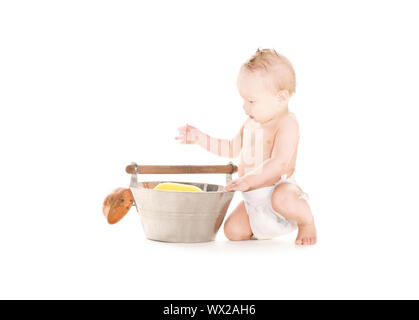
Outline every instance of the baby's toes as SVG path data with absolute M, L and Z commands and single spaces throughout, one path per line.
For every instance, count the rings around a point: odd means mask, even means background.
M 304 242 L 306 242 L 305 237 L 302 237 L 299 241 L 299 245 L 305 246 L 303 245 L 307 244 Z

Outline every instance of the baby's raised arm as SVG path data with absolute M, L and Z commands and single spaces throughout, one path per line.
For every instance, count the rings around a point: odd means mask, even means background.
M 181 140 L 181 144 L 195 144 L 199 145 L 208 151 L 219 156 L 229 158 L 234 158 L 238 157 L 242 148 L 242 138 L 243 134 L 244 122 L 239 131 L 234 138 L 230 140 L 226 139 L 215 138 L 208 135 L 204 133 L 198 129 L 188 124 L 185 126 L 179 128 L 179 136 L 174 139 Z

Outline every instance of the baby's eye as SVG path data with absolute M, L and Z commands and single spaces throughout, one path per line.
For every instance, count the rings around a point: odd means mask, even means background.
M 256 101 L 253 101 L 249 100 L 249 103 L 254 103 Z

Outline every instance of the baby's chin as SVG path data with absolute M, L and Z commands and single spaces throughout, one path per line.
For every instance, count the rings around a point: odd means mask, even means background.
M 262 124 L 266 123 L 272 120 L 273 118 L 264 119 L 253 117 L 248 117 L 252 120 L 257 123 Z
M 255 122 L 259 123 L 263 123 L 267 121 L 270 121 L 268 120 L 254 117 L 250 119 L 253 120 Z
M 259 119 L 253 118 L 252 120 L 257 123 L 261 125 L 262 125 L 266 123 L 272 122 L 274 119 L 275 118 L 263 119 Z
M 266 121 L 261 120 L 258 118 L 251 118 L 251 120 L 252 120 L 256 123 L 262 124 Z

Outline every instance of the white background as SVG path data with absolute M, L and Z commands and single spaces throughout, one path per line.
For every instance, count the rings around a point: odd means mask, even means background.
M 2 1 L 0 5 L 0 119 L 1 141 L 0 298 L 86 298 L 197 299 L 419 298 L 418 225 L 418 114 L 419 46 L 416 38 L 419 25 L 414 1 L 152 1 Z M 145 238 L 135 207 L 117 225 L 108 225 L 102 213 L 102 201 L 115 187 L 127 187 L 130 181 L 124 167 L 133 161 L 143 164 L 225 164 L 230 160 L 213 155 L 198 146 L 182 145 L 174 140 L 178 128 L 188 122 L 214 137 L 233 138 L 245 118 L 236 84 L 239 66 L 259 48 L 275 48 L 290 59 L 297 73 L 297 92 L 289 104 L 300 123 L 301 137 L 297 167 L 299 184 L 310 196 L 310 203 L 318 226 L 318 245 L 304 249 L 293 245 L 296 233 L 270 241 L 228 242 L 221 229 L 215 242 L 200 244 L 174 244 L 154 242 Z M 174 176 L 144 175 L 143 180 L 178 179 L 225 184 L 224 175 L 196 175 Z M 241 201 L 241 194 L 236 192 L 228 213 Z

